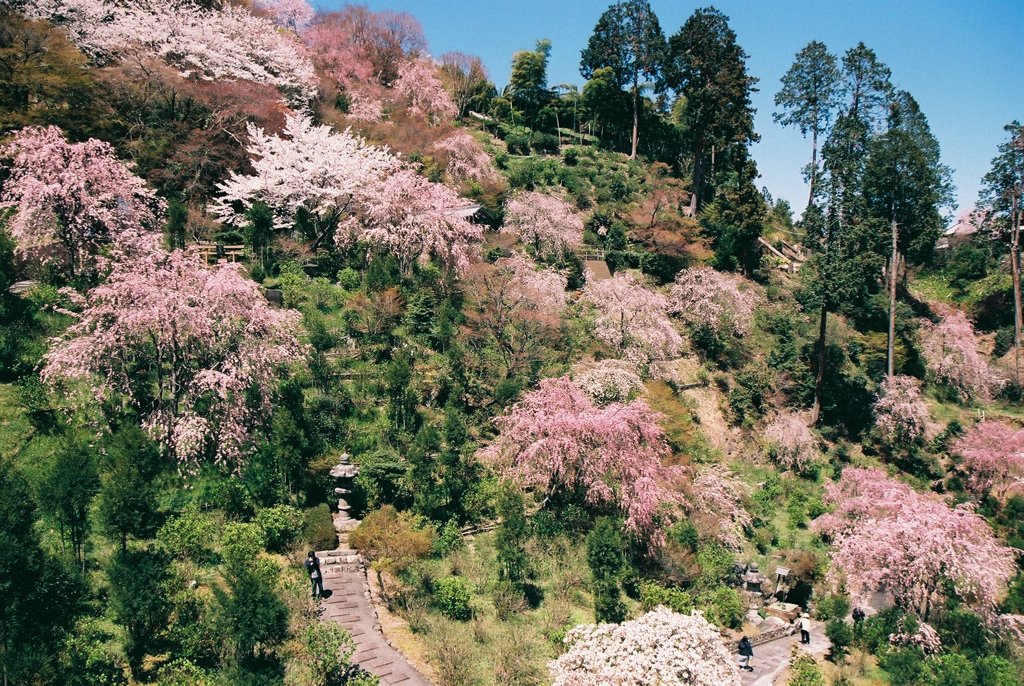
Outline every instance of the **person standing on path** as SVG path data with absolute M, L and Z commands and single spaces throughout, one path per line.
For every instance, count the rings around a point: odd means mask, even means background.
M 810 637 L 811 621 L 808 613 L 804 612 L 801 616 L 800 622 L 801 640 L 801 644 L 810 644 Z
M 754 671 L 754 668 L 750 664 L 754 656 L 752 644 L 747 636 L 743 636 L 738 644 L 738 648 L 740 668 L 747 671 Z
M 322 597 L 324 592 L 323 585 L 322 574 L 319 560 L 314 551 L 310 550 L 304 565 L 309 575 L 312 587 L 312 598 L 318 598 Z

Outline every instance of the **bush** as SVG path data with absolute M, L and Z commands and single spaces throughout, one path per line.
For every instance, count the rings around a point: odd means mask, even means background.
M 514 155 L 530 155 L 530 139 L 528 136 L 519 134 L 509 134 L 505 140 L 509 154 Z
M 838 618 L 829 621 L 826 625 L 825 633 L 832 644 L 831 655 L 832 659 L 836 661 L 840 661 L 847 651 L 849 646 L 853 641 L 853 631 L 850 625 L 845 622 L 844 619 Z
M 362 277 L 360 273 L 351 267 L 347 267 L 337 272 L 336 276 L 339 285 L 346 290 L 351 291 L 357 290 L 360 286 L 362 282 Z
M 735 629 L 741 626 L 746 608 L 738 592 L 732 588 L 723 586 L 705 593 L 698 597 L 697 602 L 698 607 L 702 610 L 708 620 L 721 626 Z
M 978 682 L 974 668 L 964 655 L 957 653 L 952 653 L 935 656 L 925 661 L 925 668 L 924 683 L 936 686 L 977 686 Z
M 986 656 L 978 661 L 975 665 L 978 686 L 1014 686 L 1020 683 L 1017 672 L 1012 663 L 1002 657 L 994 656 Z
M 172 556 L 181 560 L 187 560 L 200 564 L 206 563 L 212 559 L 213 551 L 212 545 L 216 538 L 218 526 L 208 515 L 195 511 L 186 511 L 166 523 L 157 533 L 157 540 L 161 547 Z
M 814 659 L 814 658 L 806 654 L 801 654 L 793 660 L 791 666 L 792 674 L 787 686 L 825 686 L 826 683 L 820 669 Z
M 434 542 L 432 551 L 435 556 L 444 557 L 454 552 L 462 549 L 465 545 L 460 528 L 455 520 L 451 519 L 442 527 L 437 538 Z
M 305 511 L 302 532 L 302 538 L 313 550 L 334 550 L 337 546 L 337 536 L 330 510 L 326 504 L 322 504 Z
M 908 686 L 918 683 L 924 667 L 924 656 L 919 648 L 913 647 L 896 650 L 888 650 L 879 656 L 879 665 L 888 673 L 892 686 Z
M 266 537 L 264 531 L 257 525 L 253 523 L 228 523 L 223 530 L 221 555 L 226 565 L 233 570 L 239 570 L 244 568 L 248 565 L 266 548 Z
M 472 594 L 470 585 L 464 578 L 451 576 L 440 579 L 435 582 L 433 592 L 433 600 L 434 604 L 442 614 L 451 619 L 461 621 L 468 620 L 472 614 L 471 602 Z
M 685 591 L 678 588 L 663 586 L 655 582 L 646 581 L 639 584 L 639 600 L 644 611 L 649 611 L 658 606 L 664 606 L 676 612 L 683 614 L 689 614 L 694 608 L 692 597 Z
M 817 619 L 824 621 L 828 621 L 834 619 L 843 619 L 850 613 L 851 605 L 849 597 L 841 594 L 833 594 L 824 597 L 817 601 L 815 611 Z
M 254 521 L 264 532 L 267 548 L 272 551 L 282 552 L 291 544 L 297 540 L 302 530 L 303 518 L 302 513 L 295 508 L 288 505 L 278 505 L 269 508 L 265 508 L 258 511 Z

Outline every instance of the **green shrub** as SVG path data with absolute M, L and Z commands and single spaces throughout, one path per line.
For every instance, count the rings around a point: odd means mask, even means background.
M 923 682 L 932 686 L 978 686 L 978 681 L 974 668 L 966 656 L 958 653 L 951 653 L 934 656 L 925 661 L 925 672 Z
M 975 662 L 975 668 L 978 686 L 1015 686 L 1021 682 L 1016 669 L 1010 661 L 998 656 L 987 656 Z
M 694 609 L 693 601 L 690 595 L 682 589 L 671 587 L 666 587 L 651 581 L 647 581 L 639 583 L 639 600 L 644 610 L 649 611 L 658 606 L 664 606 L 676 612 L 683 614 L 688 614 Z
M 278 505 L 258 510 L 254 521 L 264 532 L 268 549 L 277 552 L 282 552 L 291 544 L 296 541 L 301 533 L 303 521 L 302 513 L 294 507 L 287 505 Z
M 530 139 L 528 136 L 519 134 L 509 134 L 505 139 L 509 154 L 514 155 L 530 155 Z
M 454 552 L 462 549 L 465 545 L 460 529 L 456 521 L 453 519 L 447 522 L 440 530 L 438 536 L 435 540 L 433 546 L 433 555 L 440 557 L 444 557 Z
M 825 686 L 826 683 L 819 667 L 812 656 L 805 654 L 801 654 L 792 661 L 791 666 L 792 674 L 787 686 Z
M 854 638 L 852 627 L 840 618 L 827 621 L 825 632 L 832 645 L 831 654 L 834 660 L 839 661 L 846 653 Z
M 822 598 L 816 602 L 815 609 L 816 618 L 822 621 L 828 621 L 834 619 L 843 619 L 849 614 L 851 607 L 850 600 L 848 596 L 841 594 L 831 594 Z
M 213 686 L 216 682 L 206 671 L 188 660 L 179 658 L 165 664 L 158 673 L 157 686 Z
M 472 614 L 471 602 L 472 592 L 470 585 L 464 578 L 452 576 L 439 579 L 435 582 L 433 592 L 433 602 L 440 612 L 448 618 L 461 621 L 468 620 Z
M 701 594 L 697 599 L 697 605 L 704 613 L 708 620 L 721 626 L 735 629 L 741 626 L 746 608 L 738 592 L 734 588 L 722 586 L 712 591 Z
M 924 668 L 924 656 L 919 648 L 912 647 L 895 650 L 888 650 L 879 656 L 879 665 L 886 671 L 893 686 L 908 686 L 918 683 Z
M 337 272 L 336 277 L 339 285 L 346 290 L 351 291 L 357 290 L 360 286 L 362 282 L 362 277 L 360 273 L 351 267 L 347 267 Z
M 190 510 L 168 521 L 157 533 L 157 540 L 163 549 L 176 558 L 202 564 L 211 560 L 219 526 L 207 514 Z
M 226 565 L 235 570 L 241 569 L 250 564 L 266 546 L 266 536 L 263 529 L 255 523 L 244 523 L 232 522 L 225 526 L 222 533 L 222 540 L 221 555 Z
M 305 511 L 302 533 L 303 540 L 314 550 L 332 550 L 337 547 L 337 536 L 330 510 L 326 504 L 321 504 Z

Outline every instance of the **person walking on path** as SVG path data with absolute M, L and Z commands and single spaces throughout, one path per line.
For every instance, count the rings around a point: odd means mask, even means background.
M 322 572 L 321 573 L 320 562 L 314 551 L 310 550 L 304 565 L 309 575 L 312 587 L 312 598 L 320 598 L 324 595 Z
M 754 668 L 750 664 L 754 656 L 752 644 L 747 636 L 743 636 L 738 644 L 738 651 L 740 658 L 740 669 L 750 671 L 754 671 Z
M 855 607 L 852 613 L 852 617 L 855 624 L 859 623 L 865 619 L 865 613 L 863 609 L 859 607 Z
M 810 644 L 810 637 L 811 621 L 808 613 L 803 612 L 800 619 L 801 643 L 804 644 Z

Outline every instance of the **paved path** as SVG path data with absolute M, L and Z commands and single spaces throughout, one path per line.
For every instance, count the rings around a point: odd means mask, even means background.
M 339 550 L 318 552 L 324 579 L 325 598 L 321 600 L 320 620 L 338 622 L 350 633 L 357 647 L 352 659 L 367 671 L 380 677 L 383 686 L 431 686 L 429 681 L 407 662 L 402 654 L 389 645 L 380 628 L 375 610 L 370 599 L 370 592 L 365 569 L 358 553 L 347 546 L 347 535 L 343 533 L 339 537 L 341 541 Z
M 799 645 L 799 631 L 795 635 L 780 639 L 758 646 L 754 646 L 753 672 L 741 671 L 741 685 L 746 686 L 772 686 L 777 678 L 788 666 L 793 644 Z M 815 630 L 811 631 L 811 643 L 807 646 L 800 646 L 801 650 L 806 650 L 817 657 L 823 656 L 830 649 L 830 643 L 823 634 L 823 625 L 816 622 Z

